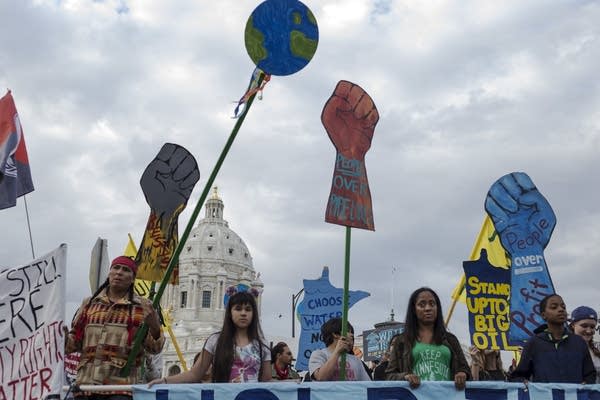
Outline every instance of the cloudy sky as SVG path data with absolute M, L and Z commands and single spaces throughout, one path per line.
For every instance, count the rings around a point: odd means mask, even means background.
M 349 80 L 362 86 L 374 100 L 381 116 L 366 161 L 377 231 L 352 230 L 350 287 L 372 293 L 350 310 L 350 319 L 359 331 L 387 319 L 391 308 L 403 320 L 408 295 L 424 284 L 438 291 L 447 312 L 451 293 L 483 220 L 485 195 L 493 181 L 514 170 L 528 173 L 554 209 L 558 222 L 545 254 L 557 290 L 571 309 L 583 303 L 600 309 L 598 294 L 600 192 L 597 175 L 600 168 L 600 3 L 593 1 L 478 1 L 304 0 L 317 18 L 320 35 L 318 51 L 308 66 L 292 76 L 271 78 L 262 101 L 255 102 L 215 182 L 225 203 L 225 217 L 248 246 L 265 285 L 262 326 L 269 335 L 291 335 L 291 295 L 302 287 L 302 278 L 318 278 L 324 265 L 330 266 L 332 284 L 343 286 L 344 227 L 323 222 L 336 152 L 321 123 L 320 112 L 339 80 Z M 126 1 L 0 1 L 0 88 L 11 88 L 24 129 L 36 191 L 27 196 L 36 256 L 43 254 L 66 242 L 68 246 L 68 302 L 77 303 L 87 294 L 90 251 L 98 236 L 108 239 L 111 258 L 124 248 L 128 231 L 139 242 L 149 211 L 138 182 L 144 169 L 166 141 L 186 147 L 198 161 L 201 177 L 179 222 L 182 231 L 235 122 L 232 118 L 235 100 L 243 94 L 254 66 L 244 47 L 244 26 L 259 1 Z M 18 266 L 32 259 L 22 198 L 14 208 L 0 211 L 0 266 Z M 459 304 L 449 327 L 465 341 L 469 340 L 465 306 Z

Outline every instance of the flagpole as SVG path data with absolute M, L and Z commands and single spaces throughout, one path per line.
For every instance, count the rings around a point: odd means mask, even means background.
M 392 283 L 390 293 L 391 291 L 390 297 L 391 295 L 390 302 L 390 307 L 392 315 L 393 318 L 394 302 L 394 292 L 395 282 L 396 282 L 394 273 L 396 272 L 396 267 L 394 266 L 392 266 L 392 272 L 391 270 L 392 279 Z
M 26 195 L 23 195 L 24 202 L 25 206 L 26 216 L 28 229 L 30 241 L 31 250 L 33 259 L 35 259 L 34 245 L 33 244 L 31 228 L 30 224 L 30 220 L 28 211 L 28 207 L 26 197 Z
M 349 284 L 350 262 L 351 226 L 346 226 L 345 255 L 344 285 L 343 297 L 342 324 L 341 335 L 345 337 L 347 333 L 349 300 Z M 339 376 L 341 381 L 346 381 L 346 352 L 343 352 L 341 356 Z
M 225 158 L 255 98 L 257 93 L 253 93 L 248 100 L 245 108 L 239 117 L 212 171 L 201 195 L 193 211 L 189 221 L 173 254 L 170 260 L 153 302 L 153 306 L 156 308 L 169 281 L 176 264 L 178 263 L 179 256 L 194 225 L 196 219 L 213 184 Z M 144 323 L 136 333 L 135 340 L 126 364 L 121 371 L 121 376 L 128 376 L 133 362 L 139 351 L 143 340 L 147 334 L 148 326 Z M 261 71 L 257 84 L 259 88 L 266 75 Z
M 458 298 L 454 298 L 449 310 L 448 314 L 445 321 L 445 327 L 447 328 L 454 311 Z M 464 284 L 463 286 L 463 291 L 464 289 Z M 462 290 L 461 291 L 462 293 Z

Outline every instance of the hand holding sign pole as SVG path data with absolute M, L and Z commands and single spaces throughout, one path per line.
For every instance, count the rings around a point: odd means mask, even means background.
M 328 201 L 325 218 L 327 222 L 346 226 L 345 268 L 342 324 L 342 335 L 346 335 L 347 331 L 351 227 L 374 230 L 374 224 L 371 197 L 364 161 L 365 155 L 370 147 L 375 127 L 379 119 L 379 114 L 371 97 L 359 86 L 351 82 L 343 80 L 336 85 L 333 93 L 324 106 L 321 117 L 322 122 L 337 151 L 331 190 Z M 345 379 L 345 353 L 341 356 L 340 375 L 341 379 Z
M 489 214 L 500 237 L 501 243 L 511 257 L 511 295 L 510 302 L 511 324 L 509 334 L 511 344 L 522 345 L 533 333 L 534 329 L 543 323 L 540 314 L 538 304 L 547 295 L 555 292 L 543 253 L 549 241 L 556 223 L 556 217 L 549 203 L 536 187 L 528 175 L 522 172 L 515 172 L 501 177 L 491 187 L 485 200 L 485 210 Z

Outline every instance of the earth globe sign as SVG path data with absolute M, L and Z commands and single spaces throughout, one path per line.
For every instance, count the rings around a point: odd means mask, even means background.
M 308 7 L 298 0 L 266 0 L 253 11 L 247 22 L 245 30 L 245 46 L 250 57 L 259 69 L 263 70 L 266 74 L 283 76 L 292 74 L 298 71 L 308 64 L 317 49 L 318 41 L 318 27 L 315 17 Z

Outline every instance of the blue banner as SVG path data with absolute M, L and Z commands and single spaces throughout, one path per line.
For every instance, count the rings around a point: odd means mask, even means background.
M 320 337 L 320 330 L 322 325 L 331 318 L 342 317 L 343 301 L 343 289 L 334 287 L 329 280 L 329 271 L 328 267 L 324 267 L 320 278 L 313 280 L 304 279 L 304 295 L 303 299 L 298 306 L 298 311 L 301 324 L 301 331 L 297 356 L 296 369 L 300 371 L 308 370 L 308 362 L 312 351 L 325 347 Z M 369 296 L 369 293 L 362 291 L 349 291 L 349 308 L 360 300 Z
M 543 253 L 549 241 L 556 223 L 556 217 L 549 203 L 536 187 L 528 175 L 522 172 L 515 172 L 501 177 L 491 186 L 485 201 L 485 209 L 491 218 L 498 233 L 503 247 L 511 255 L 511 292 L 510 305 L 511 325 L 509 331 L 510 343 L 521 345 L 532 336 L 535 329 L 543 323 L 539 309 L 539 302 L 547 295 L 555 292 Z
M 466 390 L 456 390 L 453 382 L 423 382 L 416 390 L 410 389 L 407 382 L 380 381 L 376 382 L 320 382 L 296 383 L 279 382 L 230 384 L 198 384 L 156 385 L 149 389 L 144 385 L 133 386 L 133 400 L 340 400 L 513 400 L 600 400 L 600 385 L 550 384 L 539 384 L 529 383 L 527 387 L 520 383 L 511 383 L 486 381 L 468 382 Z
M 482 248 L 479 260 L 462 262 L 466 280 L 466 298 L 469 320 L 469 327 L 471 338 L 471 343 L 480 349 L 487 349 L 513 351 L 519 348 L 515 346 L 511 346 L 508 337 L 510 322 L 509 304 L 510 292 L 510 273 L 508 269 L 497 268 L 489 263 L 486 250 Z

